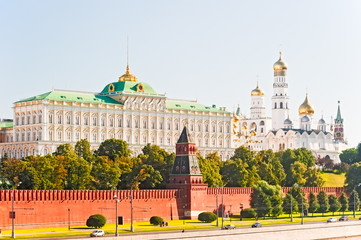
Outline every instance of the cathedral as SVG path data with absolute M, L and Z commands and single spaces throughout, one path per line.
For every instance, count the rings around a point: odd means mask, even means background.
M 174 151 L 174 146 L 184 126 L 188 126 L 190 137 L 196 142 L 198 151 L 202 156 L 217 151 L 223 161 L 230 158 L 237 147 L 244 146 L 255 151 L 270 149 L 274 151 L 304 147 L 313 152 L 316 158 L 330 157 L 335 163 L 339 162 L 339 153 L 346 148 L 343 131 L 343 121 L 339 107 L 334 123 L 328 123 L 322 118 L 318 121 L 317 126 L 313 126 L 314 110 L 306 95 L 305 101 L 299 106 L 299 126 L 295 127 L 290 117 L 287 74 L 288 66 L 280 56 L 279 60 L 273 65 L 274 73 L 272 104 L 272 117 L 267 117 L 263 92 L 257 82 L 257 87 L 251 91 L 250 117 L 241 114 L 239 107 L 234 113 L 227 111 L 225 107 L 207 106 L 192 100 L 172 99 L 163 94 L 157 93 L 147 82 L 141 82 L 130 72 L 128 64 L 125 73 L 116 81 L 109 83 L 99 92 L 88 92 L 68 90 L 52 90 L 42 94 L 17 101 L 13 106 L 13 120 L 0 121 L 0 157 L 7 156 L 17 158 L 22 158 L 32 155 L 44 155 L 54 152 L 60 144 L 69 143 L 74 144 L 81 139 L 86 139 L 90 142 L 92 149 L 97 149 L 100 143 L 109 138 L 121 139 L 127 142 L 134 155 L 138 155 L 147 143 L 156 144 L 170 152 Z
M 274 151 L 281 151 L 287 149 L 294 149 L 304 147 L 313 152 L 316 159 L 327 158 L 332 159 L 335 164 L 340 162 L 339 155 L 341 151 L 347 148 L 347 143 L 344 138 L 343 119 L 341 118 L 340 103 L 339 103 L 336 117 L 334 123 L 326 123 L 322 116 L 315 125 L 314 114 L 315 110 L 309 101 L 307 93 L 304 101 L 300 106 L 298 110 L 298 120 L 299 124 L 297 127 L 290 118 L 288 87 L 287 75 L 288 65 L 282 58 L 281 51 L 279 60 L 273 64 L 274 74 L 272 104 L 272 117 L 267 117 L 264 101 L 264 94 L 257 82 L 257 87 L 251 91 L 251 98 L 250 117 L 240 114 L 239 106 L 234 114 L 233 127 L 233 143 L 236 145 L 243 145 L 255 151 L 270 149 Z

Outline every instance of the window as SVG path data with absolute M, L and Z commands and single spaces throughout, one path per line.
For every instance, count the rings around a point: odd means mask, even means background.
M 19 133 L 16 133 L 15 139 L 17 143 L 19 140 Z
M 114 119 L 112 118 L 110 118 L 110 127 L 114 127 Z
M 171 145 L 171 141 L 170 137 L 167 137 L 167 145 Z
M 135 128 L 139 128 L 139 122 L 136 118 L 135 123 Z
M 33 122 L 31 123 L 35 124 L 36 122 L 36 116 L 34 114 L 33 118 Z
M 219 125 L 219 132 L 222 133 L 223 132 L 223 128 L 222 125 Z
M 127 128 L 130 128 L 131 126 L 131 122 L 129 118 L 127 121 Z
M 163 121 L 161 121 L 159 125 L 159 127 L 162 131 L 163 129 Z
M 163 137 L 160 137 L 159 141 L 160 139 L 160 145 L 163 145 Z
M 66 134 L 67 138 L 67 141 L 71 141 L 71 132 L 69 131 L 68 130 Z
M 20 140 L 25 141 L 25 133 L 22 133 L 22 139 Z
M 280 107 L 282 110 L 283 106 L 283 102 L 280 103 Z
M 84 119 L 84 125 L 89 125 L 89 120 L 88 116 L 85 116 Z
M 228 124 L 226 128 L 227 128 L 227 133 L 230 133 L 230 126 Z
M 277 109 L 277 104 L 276 102 L 274 108 Z
M 51 131 L 49 131 L 49 140 L 52 141 L 53 139 L 53 132 Z
M 31 120 L 30 116 L 27 116 L 27 124 L 31 124 L 31 121 L 29 120 Z
M 216 128 L 215 125 L 212 125 L 212 132 L 216 132 Z
M 105 140 L 105 134 L 102 134 L 101 137 L 101 141 L 104 142 Z
M 57 117 L 58 119 L 58 124 L 62 124 L 62 115 L 60 114 L 59 113 Z
M 143 135 L 143 143 L 146 144 L 147 143 L 147 139 L 146 135 Z
M 93 126 L 97 126 L 97 117 L 95 115 L 93 118 Z
M 198 130 L 200 133 L 201 129 L 201 124 L 199 122 L 198 126 Z
M 57 132 L 58 140 L 58 141 L 62 141 L 62 136 L 61 131 L 59 131 Z
M 19 117 L 17 117 L 15 121 L 15 125 L 19 125 Z
M 155 123 L 156 122 L 152 121 L 151 126 L 152 129 L 155 129 Z
M 93 133 L 93 142 L 97 142 L 97 134 L 95 133 Z
M 179 128 L 179 123 L 177 121 L 175 124 L 175 130 L 178 130 Z
M 118 118 L 118 127 L 122 127 L 122 119 L 120 118 Z
M 38 123 L 42 123 L 42 115 L 39 115 L 38 118 Z
M 208 132 L 208 126 L 209 128 L 208 122 L 205 126 L 205 132 Z
M 212 139 L 212 145 L 213 147 L 217 144 L 216 143 L 215 139 Z
M 80 118 L 78 114 L 76 117 L 76 125 L 79 125 L 80 123 Z
M 167 130 L 170 130 L 171 129 L 171 125 L 169 121 L 168 120 L 167 126 Z
M 151 139 L 151 142 L 154 146 L 155 142 L 155 138 L 153 136 Z
M 208 147 L 208 145 L 209 139 L 207 137 L 205 140 L 205 146 Z
M 66 117 L 67 124 L 71 124 L 71 117 L 72 116 L 68 115 Z
M 40 130 L 38 134 L 38 139 L 39 141 L 42 140 L 42 132 Z
M 263 133 L 263 128 L 261 128 L 261 133 Z
M 25 125 L 25 117 L 22 117 L 21 120 L 21 124 L 24 125 Z
M 191 131 L 194 131 L 194 125 L 195 124 L 191 123 L 190 128 Z
M 78 131 L 77 130 L 76 134 L 75 138 L 76 136 L 76 141 L 79 141 L 80 139 L 80 132 Z
M 36 132 L 33 132 L 33 141 L 36 141 Z
M 27 141 L 30 141 L 31 139 L 31 133 L 29 131 L 27 134 Z
M 101 126 L 105 126 L 105 118 L 102 118 L 101 121 Z
M 143 119 L 143 127 L 144 129 L 147 128 L 147 120 L 145 119 Z

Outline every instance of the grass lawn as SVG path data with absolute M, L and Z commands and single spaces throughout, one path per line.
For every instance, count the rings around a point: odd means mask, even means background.
M 88 228 L 85 226 L 80 226 L 76 227 L 72 227 L 70 232 L 67 227 L 57 228 L 30 229 L 22 230 L 16 230 L 16 238 L 19 239 L 42 238 L 80 236 L 88 236 L 95 229 Z M 135 232 L 149 232 L 162 231 L 177 230 L 181 231 L 183 229 L 187 230 L 198 229 L 205 229 L 216 228 L 216 222 L 210 223 L 204 223 L 197 220 L 175 220 L 171 221 L 168 221 L 169 225 L 168 227 L 153 226 L 147 222 L 140 222 L 134 223 Z M 270 225 L 291 223 L 290 218 L 288 214 L 284 214 L 275 219 L 268 217 L 264 219 L 260 217 L 259 221 L 264 225 Z M 240 222 L 239 216 L 234 216 L 229 219 L 231 220 L 224 221 L 224 225 L 231 223 L 238 227 L 250 227 L 255 221 L 255 219 L 244 219 Z M 323 216 L 319 213 L 315 213 L 313 218 L 310 213 L 310 216 L 304 217 L 304 222 L 323 222 L 333 215 L 332 213 L 328 213 Z M 115 234 L 115 224 L 108 224 L 103 227 L 104 232 L 107 234 Z M 120 234 L 125 233 L 130 233 L 130 223 L 118 226 L 118 231 Z M 294 219 L 294 223 L 301 223 L 300 213 L 293 214 Z M 0 237 L 0 239 L 10 239 L 11 231 L 8 230 L 1 233 L 8 236 Z M 349 211 L 344 213 L 351 219 L 353 219 L 353 212 Z M 344 214 L 340 213 L 334 213 L 337 218 Z M 361 212 L 357 212 L 357 220 L 361 213 Z M 218 219 L 221 226 L 221 218 Z
M 345 177 L 345 173 L 336 173 L 322 172 L 321 175 L 325 182 L 324 188 L 325 187 L 343 187 L 344 185 Z

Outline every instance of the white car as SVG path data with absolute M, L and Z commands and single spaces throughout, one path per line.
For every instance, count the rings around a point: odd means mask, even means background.
M 327 222 L 328 223 L 333 222 L 337 222 L 337 218 L 336 217 L 332 217 L 328 219 Z
M 90 235 L 90 237 L 100 237 L 105 236 L 105 234 L 103 230 L 97 230 L 93 231 Z

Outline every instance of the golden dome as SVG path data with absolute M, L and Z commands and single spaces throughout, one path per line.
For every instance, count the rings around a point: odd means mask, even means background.
M 124 81 L 131 81 L 136 82 L 137 80 L 137 79 L 134 75 L 130 74 L 129 69 L 129 65 L 127 65 L 126 73 L 120 77 L 119 78 L 119 82 Z
M 273 68 L 276 71 L 283 71 L 288 69 L 288 67 L 287 63 L 282 60 L 281 55 L 282 54 L 280 51 L 280 57 L 278 61 L 274 63 Z
M 302 115 L 313 115 L 314 113 L 314 109 L 310 103 L 308 99 L 308 95 L 306 93 L 306 97 L 303 103 L 300 105 L 299 110 L 299 114 Z
M 258 83 L 257 81 L 257 87 L 253 90 L 251 92 L 251 96 L 263 96 L 264 94 L 264 92 L 259 88 Z

